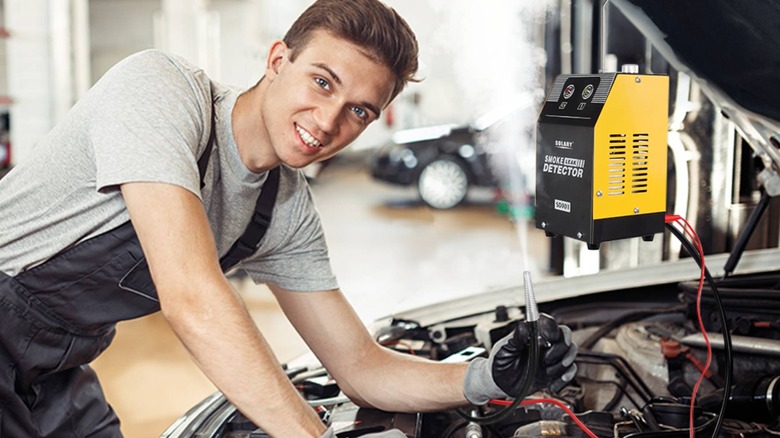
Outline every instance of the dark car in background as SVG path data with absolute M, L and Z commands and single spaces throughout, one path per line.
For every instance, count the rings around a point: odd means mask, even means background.
M 445 209 L 456 207 L 466 199 L 470 186 L 495 187 L 498 183 L 491 171 L 486 151 L 477 139 L 481 131 L 470 125 L 461 126 L 453 124 L 448 124 L 399 131 L 394 134 L 391 141 L 379 149 L 371 159 L 371 174 L 374 179 L 388 183 L 403 186 L 415 186 L 422 201 L 432 208 Z
M 530 146 L 530 130 L 533 126 L 528 123 L 527 111 L 534 111 L 541 97 L 541 89 L 520 94 L 476 118 L 469 124 L 446 124 L 402 130 L 394 133 L 390 142 L 379 148 L 370 160 L 370 175 L 376 180 L 400 186 L 415 186 L 422 202 L 435 209 L 449 209 L 460 205 L 467 197 L 471 188 L 500 188 L 501 179 L 496 164 L 508 165 L 499 154 L 506 153 Z M 524 170 L 518 165 L 508 166 L 525 175 L 526 183 L 530 182 L 532 171 Z

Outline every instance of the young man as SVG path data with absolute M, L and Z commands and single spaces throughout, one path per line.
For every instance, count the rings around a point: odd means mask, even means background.
M 240 411 L 274 437 L 334 437 L 292 386 L 223 272 L 238 266 L 255 281 L 267 283 L 296 329 L 350 398 L 359 403 L 391 411 L 431 411 L 487 401 L 512 391 L 525 368 L 527 336 L 518 333 L 498 345 L 487 359 L 475 360 L 471 365 L 435 363 L 392 352 L 375 343 L 338 288 L 330 268 L 323 233 L 301 167 L 332 156 L 356 139 L 413 77 L 417 67 L 417 41 L 406 23 L 391 9 L 376 0 L 318 0 L 302 14 L 282 40 L 271 44 L 263 78 L 250 90 L 236 90 L 211 81 L 205 74 L 177 57 L 157 51 L 144 51 L 117 64 L 86 94 L 38 147 L 33 158 L 16 166 L 0 183 L 0 428 L 2 437 L 119 437 L 119 421 L 106 402 L 89 363 L 110 344 L 116 322 L 160 310 L 200 368 Z M 550 345 L 534 387 L 560 387 L 573 376 L 575 348 L 566 329 L 545 318 L 542 330 Z

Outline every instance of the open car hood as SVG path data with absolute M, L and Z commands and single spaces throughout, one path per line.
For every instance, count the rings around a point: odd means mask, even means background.
M 780 66 L 780 29 L 777 25 L 780 21 L 780 2 L 770 0 L 749 2 L 726 0 L 686 0 L 669 2 L 665 0 L 615 0 L 614 4 L 618 7 L 635 23 L 645 22 L 641 28 L 657 47 L 664 45 L 673 50 L 678 60 L 686 65 L 699 77 L 717 87 L 737 104 L 750 111 L 780 122 L 780 89 L 777 85 L 777 73 Z
M 780 62 L 780 1 L 774 0 L 747 2 L 736 2 L 728 0 L 686 0 L 676 1 L 652 0 L 610 0 L 611 4 L 619 9 L 626 17 L 678 71 L 683 72 L 694 78 L 704 92 L 740 130 L 768 167 L 780 165 L 778 149 L 780 142 L 780 92 L 776 77 Z

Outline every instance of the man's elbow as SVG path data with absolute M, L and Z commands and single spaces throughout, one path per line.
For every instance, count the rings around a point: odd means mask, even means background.
M 362 408 L 376 408 L 376 406 L 360 395 L 359 391 L 356 391 L 351 388 L 342 388 L 342 391 L 353 403 Z
M 181 330 L 192 331 L 205 326 L 208 322 L 216 319 L 222 313 L 216 303 L 212 301 L 220 295 L 219 285 L 209 281 L 189 281 L 158 285 L 158 294 L 162 314 L 176 332 Z
M 360 407 L 388 410 L 396 408 L 387 403 L 394 398 L 392 385 L 382 384 L 382 369 L 389 360 L 387 356 L 387 351 L 377 344 L 373 344 L 366 348 L 359 360 L 354 361 L 357 366 L 349 369 L 338 379 L 341 391 L 354 403 Z
M 362 408 L 371 408 L 383 410 L 387 410 L 388 406 L 383 406 L 383 397 L 377 393 L 376 381 L 373 385 L 367 381 L 365 385 L 340 385 L 341 390 L 345 396 L 349 398 L 353 403 Z

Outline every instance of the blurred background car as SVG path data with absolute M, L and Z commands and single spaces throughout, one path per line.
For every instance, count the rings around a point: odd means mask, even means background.
M 414 187 L 425 204 L 435 209 L 448 209 L 456 207 L 465 201 L 471 188 L 496 188 L 497 199 L 500 194 L 500 176 L 496 166 L 499 153 L 518 148 L 513 145 L 506 145 L 500 128 L 510 124 L 524 126 L 521 111 L 534 107 L 536 100 L 530 93 L 519 97 L 506 105 L 498 107 L 482 115 L 469 124 L 444 124 L 396 131 L 389 142 L 378 149 L 369 159 L 370 173 L 373 179 L 394 185 Z M 518 141 L 516 135 L 512 141 Z
M 397 131 L 390 142 L 379 149 L 370 161 L 371 176 L 376 180 L 402 186 L 412 186 L 416 188 L 422 201 L 432 208 L 445 209 L 456 207 L 466 199 L 470 186 L 496 187 L 497 182 L 489 166 L 487 153 L 477 140 L 478 130 L 471 126 L 460 126 L 453 124 L 441 125 Z

